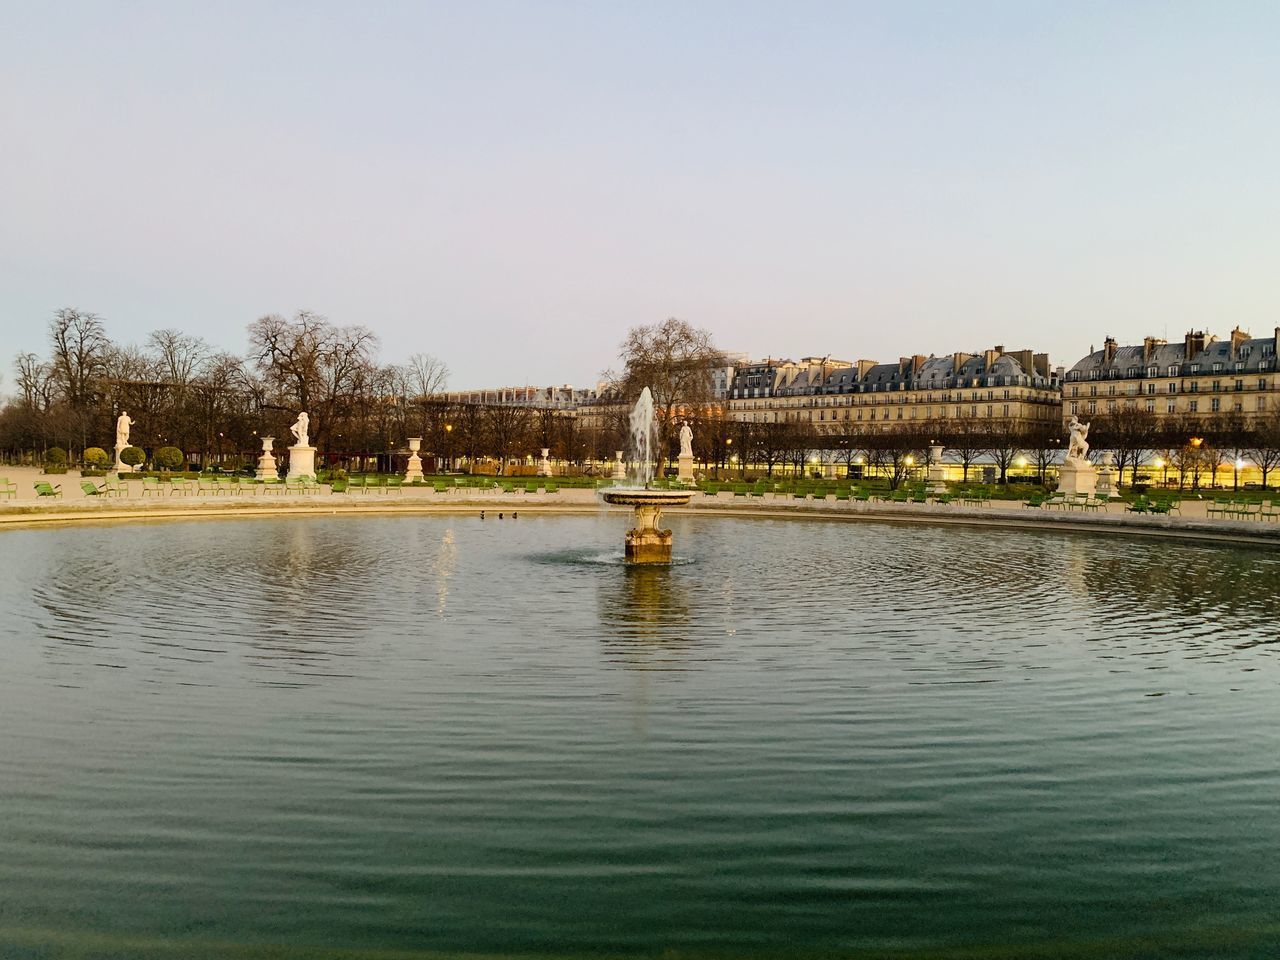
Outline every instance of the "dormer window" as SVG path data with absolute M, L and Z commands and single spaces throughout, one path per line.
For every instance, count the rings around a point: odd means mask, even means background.
M 1158 376 L 1158 367 L 1154 365 L 1147 367 L 1147 377 L 1153 378 Z

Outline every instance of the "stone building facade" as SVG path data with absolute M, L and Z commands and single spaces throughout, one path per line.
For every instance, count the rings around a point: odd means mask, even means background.
M 819 432 L 834 433 L 854 424 L 887 431 L 907 426 L 941 430 L 948 422 L 963 418 L 1020 423 L 1057 423 L 1061 412 L 1060 371 L 1050 370 L 1048 355 L 1027 350 L 1008 351 L 998 346 L 981 353 L 902 357 L 895 363 L 833 361 L 805 358 L 799 362 L 768 360 L 739 367 L 727 405 L 727 416 L 736 421 L 759 422 L 809 421 Z
M 1062 417 L 1079 416 L 1084 419 L 1116 413 L 1126 408 L 1145 410 L 1161 418 L 1182 417 L 1205 420 L 1234 413 L 1248 422 L 1275 413 L 1280 407 L 1280 377 L 1276 370 L 1276 350 L 1280 327 L 1268 338 L 1254 338 L 1237 328 L 1224 340 L 1202 331 L 1189 331 L 1180 343 L 1149 337 L 1140 345 L 1120 346 L 1108 336 L 1101 350 L 1091 352 L 1068 371 L 1063 382 Z

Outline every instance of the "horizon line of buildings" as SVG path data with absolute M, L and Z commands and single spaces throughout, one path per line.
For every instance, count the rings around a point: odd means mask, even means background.
M 753 422 L 809 421 L 821 432 L 832 432 L 849 421 L 887 430 L 911 421 L 931 422 L 970 418 L 1036 423 L 1112 414 L 1124 408 L 1145 410 L 1159 418 L 1183 416 L 1195 419 L 1232 413 L 1249 421 L 1280 410 L 1280 380 L 1275 369 L 1280 326 L 1268 337 L 1256 338 L 1237 327 L 1224 339 L 1203 330 L 1189 330 L 1180 343 L 1148 336 L 1141 344 L 1121 345 L 1111 336 L 1068 369 L 1050 364 L 1049 354 L 1028 349 L 1006 350 L 1002 344 L 983 351 L 905 356 L 888 363 L 820 357 L 748 359 L 746 354 L 726 354 L 727 363 L 712 370 L 712 396 L 728 419 Z M 592 388 L 524 386 L 443 392 L 441 398 L 450 402 L 511 404 L 561 410 L 595 421 L 623 402 L 601 381 Z

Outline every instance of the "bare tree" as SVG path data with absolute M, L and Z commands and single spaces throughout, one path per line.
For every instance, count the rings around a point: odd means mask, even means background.
M 1250 432 L 1246 454 L 1260 469 L 1263 489 L 1267 489 L 1270 474 L 1280 466 L 1280 409 L 1272 409 L 1266 416 L 1254 421 Z
M 988 446 L 986 450 L 999 469 L 999 483 L 1007 484 L 1009 468 L 1023 451 L 1026 439 L 1020 425 L 1014 420 L 997 420 L 988 424 L 986 432 Z
M 1130 470 L 1131 483 L 1137 483 L 1138 470 L 1153 454 L 1159 443 L 1159 422 L 1156 414 L 1138 408 L 1134 405 L 1127 405 L 1113 413 L 1097 418 L 1097 422 L 1090 430 L 1090 440 L 1095 450 L 1107 449 L 1113 451 L 1118 472 L 1122 478 L 1126 469 Z
M 645 387 L 649 387 L 653 397 L 658 434 L 658 451 L 667 451 L 678 428 L 675 423 L 678 413 L 696 413 L 712 400 L 713 394 L 713 369 L 724 362 L 721 352 L 715 347 L 710 333 L 675 317 L 658 324 L 633 327 L 621 346 L 620 358 L 624 365 L 622 392 L 628 398 L 637 397 Z
M 336 327 L 323 317 L 308 311 L 299 311 L 291 321 L 277 315 L 264 316 L 249 326 L 251 357 L 265 377 L 272 382 L 278 392 L 277 403 L 295 410 L 304 410 L 311 414 L 314 427 L 312 438 L 316 446 L 324 446 L 335 421 L 344 417 L 370 374 L 377 347 L 377 337 L 363 326 Z
M 444 362 L 429 354 L 415 353 L 409 357 L 406 365 L 407 381 L 412 397 L 420 401 L 428 399 L 443 391 L 447 383 L 450 370 Z
M 958 417 L 947 421 L 943 436 L 943 445 L 961 462 L 963 482 L 967 482 L 970 469 L 990 447 L 987 432 L 981 421 L 973 417 Z

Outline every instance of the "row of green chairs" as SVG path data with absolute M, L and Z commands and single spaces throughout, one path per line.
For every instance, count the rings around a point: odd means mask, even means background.
M 1280 519 L 1280 501 L 1273 500 L 1263 501 L 1240 498 L 1218 498 L 1209 502 L 1206 509 L 1207 517 L 1212 518 L 1242 520 L 1267 520 Z
M 1180 501 L 1174 497 L 1157 497 L 1141 494 L 1130 504 L 1126 506 L 1126 512 L 1142 514 L 1154 514 L 1158 515 L 1181 514 Z

